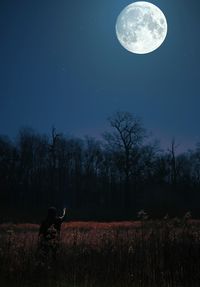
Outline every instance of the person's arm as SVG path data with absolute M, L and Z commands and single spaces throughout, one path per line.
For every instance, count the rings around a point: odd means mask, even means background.
M 63 220 L 66 214 L 66 208 L 63 209 L 63 215 L 59 218 L 62 220 Z
M 60 235 L 61 226 L 64 220 L 64 218 L 66 214 L 66 207 L 65 209 L 64 207 L 62 216 L 57 217 L 55 222 L 54 226 L 57 231 L 58 235 Z

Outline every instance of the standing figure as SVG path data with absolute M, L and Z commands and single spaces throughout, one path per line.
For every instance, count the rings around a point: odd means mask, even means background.
M 40 255 L 48 260 L 52 257 L 55 258 L 56 255 L 58 250 L 60 237 L 61 226 L 64 220 L 65 215 L 66 213 L 66 209 L 63 210 L 63 215 L 59 217 L 58 215 L 57 217 L 57 209 L 54 207 L 50 207 L 48 210 L 47 218 L 43 221 L 41 225 L 39 230 L 38 241 L 38 246 L 40 251 Z
M 59 217 L 57 215 L 57 211 L 55 207 L 50 207 L 48 210 L 47 218 L 43 221 L 40 227 L 39 232 L 39 238 L 46 240 L 49 240 L 57 238 L 57 240 L 60 236 L 60 232 L 62 223 L 63 223 L 66 212 L 66 210 L 64 207 L 63 214 L 63 215 Z

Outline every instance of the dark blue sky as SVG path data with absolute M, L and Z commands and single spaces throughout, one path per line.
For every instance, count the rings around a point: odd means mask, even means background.
M 152 0 L 151 2 L 161 8 L 167 18 L 168 24 L 168 34 L 165 42 L 159 49 L 152 53 L 145 55 L 136 55 L 125 50 L 119 43 L 115 35 L 115 23 L 118 15 L 124 7 L 135 1 L 115 0 L 1 0 L 0 5 L 0 133 L 15 137 L 20 127 L 29 126 L 40 132 L 48 133 L 53 125 L 60 131 L 78 136 L 88 134 L 92 136 L 99 136 L 107 127 L 107 117 L 117 110 L 128 111 L 141 117 L 146 128 L 163 141 L 163 145 L 167 145 L 174 135 L 185 149 L 200 140 L 200 77 L 199 73 L 200 61 L 200 19 L 199 15 L 200 7 L 200 0 Z

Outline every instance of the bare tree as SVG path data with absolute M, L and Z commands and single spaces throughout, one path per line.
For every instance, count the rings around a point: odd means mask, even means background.
M 177 183 L 177 166 L 176 153 L 176 149 L 177 149 L 179 145 L 177 145 L 175 139 L 173 138 L 172 140 L 170 149 L 168 149 L 170 153 L 170 158 L 171 174 L 171 182 L 174 188 L 176 187 Z
M 114 153 L 115 157 L 115 161 L 118 168 L 124 173 L 125 179 L 125 185 L 124 200 L 125 208 L 129 208 L 131 199 L 130 188 L 130 180 L 132 169 L 134 165 L 137 155 L 140 144 L 141 145 L 144 138 L 145 132 L 140 120 L 138 118 L 127 112 L 116 112 L 112 117 L 108 119 L 111 127 L 113 128 L 113 132 L 108 132 L 103 135 L 106 141 L 108 150 L 110 150 Z

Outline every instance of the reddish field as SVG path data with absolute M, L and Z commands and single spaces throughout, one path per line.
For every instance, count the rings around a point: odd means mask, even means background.
M 0 224 L 0 280 L 1 286 L 18 286 L 22 287 L 33 286 L 52 286 L 56 287 L 87 286 L 119 286 L 148 287 L 152 286 L 159 287 L 184 286 L 191 287 L 200 286 L 200 221 L 185 218 L 181 219 L 171 219 L 152 221 L 114 222 L 108 223 L 86 222 L 70 222 L 63 224 L 62 228 L 61 239 L 59 242 L 50 242 L 45 248 L 45 252 L 38 247 L 38 232 L 39 226 L 34 224 L 21 224 L 17 225 L 9 224 Z

